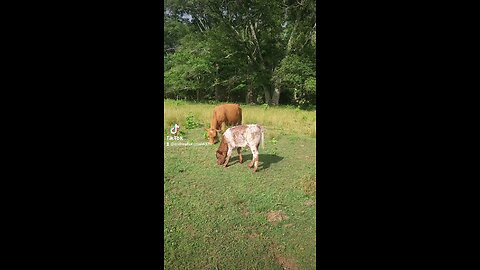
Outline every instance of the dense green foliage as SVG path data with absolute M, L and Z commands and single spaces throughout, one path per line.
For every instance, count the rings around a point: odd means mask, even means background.
M 182 99 L 201 101 L 212 100 L 278 105 L 280 103 L 305 106 L 315 104 L 316 84 L 316 41 L 315 37 L 316 25 L 316 2 L 312 0 L 286 0 L 282 1 L 252 0 L 221 1 L 213 0 L 166 0 L 164 13 L 165 19 L 164 29 L 165 87 L 165 98 Z

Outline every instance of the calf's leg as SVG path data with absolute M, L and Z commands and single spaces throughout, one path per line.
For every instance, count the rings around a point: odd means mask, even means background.
M 249 168 L 252 168 L 254 164 L 254 158 L 252 158 L 252 160 L 248 165 Z
M 253 158 L 252 162 L 254 165 L 254 171 L 255 173 L 258 169 L 258 162 L 259 158 L 258 155 L 258 151 L 255 147 L 254 149 L 252 149 Z
M 240 164 L 243 163 L 243 158 L 241 154 L 241 147 L 239 147 L 238 149 L 237 147 L 237 152 L 239 155 L 239 162 Z
M 233 149 L 229 148 L 228 147 L 227 155 L 224 165 L 224 167 L 227 167 L 229 160 L 231 156 L 232 152 Z

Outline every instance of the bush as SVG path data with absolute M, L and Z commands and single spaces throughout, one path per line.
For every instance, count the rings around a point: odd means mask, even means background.
M 193 129 L 201 126 L 200 122 L 191 114 L 189 114 L 186 118 L 186 123 L 185 125 L 186 129 Z

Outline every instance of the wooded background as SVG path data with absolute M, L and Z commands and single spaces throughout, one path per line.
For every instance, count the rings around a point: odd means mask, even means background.
M 204 101 L 237 102 L 275 105 L 282 104 L 290 104 L 305 107 L 315 106 L 316 86 L 316 2 L 311 0 L 164 0 L 164 79 L 165 85 L 164 98 Z

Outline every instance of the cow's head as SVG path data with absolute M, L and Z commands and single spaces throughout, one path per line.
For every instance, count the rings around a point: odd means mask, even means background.
M 216 140 L 215 140 L 217 136 L 218 132 L 220 132 L 220 130 L 217 130 L 213 128 L 208 128 L 210 129 L 205 129 L 208 133 L 208 138 L 209 144 L 214 144 Z

